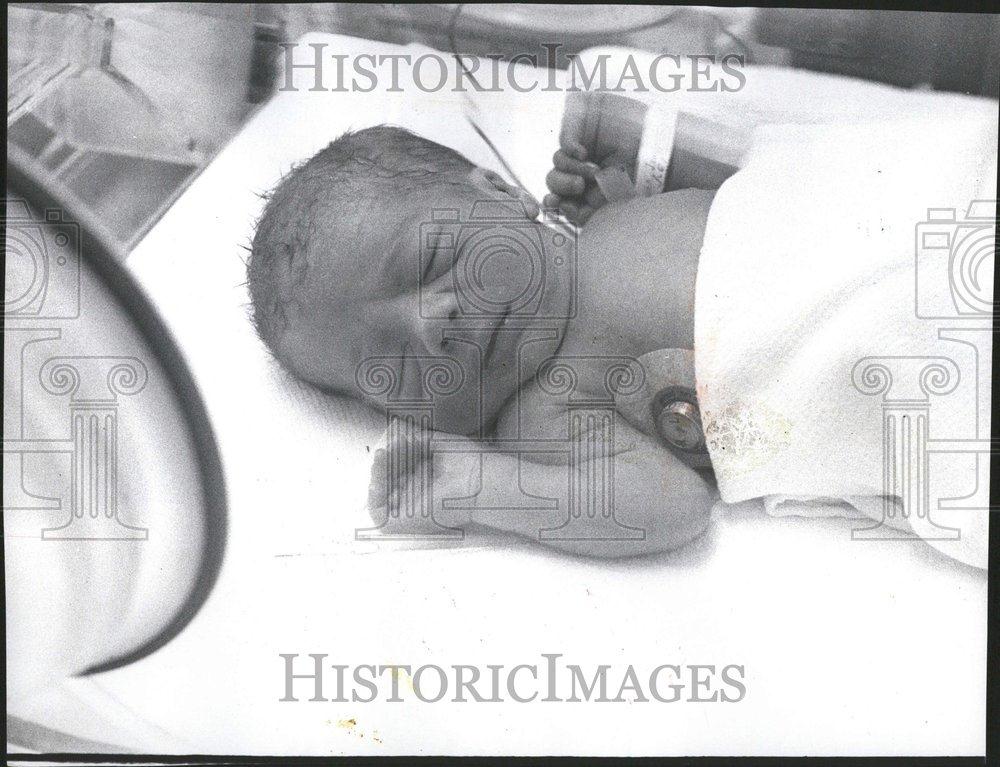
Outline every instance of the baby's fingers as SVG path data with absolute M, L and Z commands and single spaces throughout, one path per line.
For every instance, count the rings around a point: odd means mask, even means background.
M 584 226 L 591 217 L 595 211 L 595 208 L 585 204 L 578 207 L 579 208 L 576 221 L 574 223 L 578 226 Z
M 543 205 L 545 209 L 552 210 L 559 210 L 561 198 L 557 195 L 549 192 L 543 199 Z
M 588 187 L 583 199 L 586 205 L 590 207 L 592 212 L 606 204 L 608 201 L 600 187 L 596 183 L 592 183 Z
M 555 169 L 553 169 L 546 175 L 546 184 L 550 191 L 561 197 L 578 197 L 584 193 L 586 185 L 583 177 Z
M 560 212 L 570 221 L 579 226 L 583 225 L 590 218 L 594 211 L 592 207 L 584 203 L 571 200 L 561 200 L 559 206 Z
M 553 164 L 555 169 L 567 173 L 579 176 L 590 180 L 599 169 L 599 166 L 591 162 L 584 162 L 575 158 L 562 149 L 555 151 L 553 158 Z

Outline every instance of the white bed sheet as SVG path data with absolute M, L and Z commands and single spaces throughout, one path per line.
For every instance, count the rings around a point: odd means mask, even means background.
M 363 509 L 371 448 L 382 431 L 382 417 L 353 403 L 327 397 L 291 379 L 269 358 L 247 322 L 243 259 L 264 192 L 290 167 L 348 129 L 391 121 L 451 145 L 485 166 L 497 167 L 483 143 L 458 116 L 459 94 L 375 95 L 301 91 L 280 93 L 255 116 L 137 247 L 128 262 L 173 330 L 201 388 L 220 444 L 230 498 L 230 536 L 225 565 L 213 595 L 187 630 L 161 651 L 131 667 L 66 685 L 77 697 L 115 701 L 148 726 L 141 737 L 119 735 L 149 750 L 272 754 L 515 753 L 757 754 L 852 753 L 980 754 L 984 752 L 986 575 L 946 559 L 921 542 L 851 541 L 849 520 L 768 518 L 758 504 L 716 509 L 710 533 L 682 551 L 650 559 L 605 563 L 556 555 L 535 545 L 477 536 L 458 548 L 402 550 L 397 545 L 354 542 L 354 529 L 368 521 Z M 650 669 L 661 664 L 744 664 L 748 693 L 740 703 L 516 704 L 279 702 L 284 686 L 282 653 L 329 653 L 328 663 L 540 664 L 542 653 L 564 653 L 564 662 Z M 538 194 L 557 136 L 563 95 L 556 93 L 515 94 L 484 94 L 480 103 L 495 140 Z M 399 52 L 396 46 L 328 35 L 310 35 L 301 42 L 328 42 L 330 51 L 349 54 Z M 40 699 L 35 707 L 56 723 L 74 718 Z M 108 732 L 76 722 L 79 735 L 113 741 Z

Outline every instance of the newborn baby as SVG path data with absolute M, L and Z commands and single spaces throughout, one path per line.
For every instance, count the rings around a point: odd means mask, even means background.
M 453 528 L 480 525 L 538 540 L 567 552 L 597 556 L 624 556 L 668 550 L 688 542 L 706 529 L 716 493 L 710 480 L 675 457 L 660 441 L 618 417 L 607 421 L 598 410 L 580 411 L 580 402 L 607 403 L 609 365 L 664 348 L 692 349 L 696 263 L 713 194 L 699 190 L 684 190 L 600 208 L 587 223 L 576 243 L 574 274 L 570 236 L 537 221 L 540 210 L 531 197 L 453 151 L 399 128 L 380 126 L 342 136 L 284 178 L 270 196 L 256 228 L 247 274 L 257 333 L 277 359 L 295 375 L 327 391 L 361 397 L 382 410 L 393 401 L 417 401 L 424 395 L 430 366 L 443 358 L 461 361 L 460 390 L 433 399 L 432 439 L 448 448 L 422 452 L 401 471 L 384 450 L 378 451 L 372 469 L 370 509 L 385 531 L 415 522 L 397 514 L 408 493 L 433 491 L 433 516 L 418 523 Z M 363 373 L 373 360 L 388 361 L 398 379 L 392 392 L 373 389 Z M 484 235 L 456 242 L 456 228 L 474 221 Z M 390 440 L 428 441 L 429 435 L 390 428 Z M 552 383 L 567 371 L 574 380 L 571 397 Z M 540 249 L 540 260 L 527 264 L 518 247 Z M 524 284 L 539 285 L 534 303 L 524 301 Z M 553 264 L 539 277 L 538 264 Z

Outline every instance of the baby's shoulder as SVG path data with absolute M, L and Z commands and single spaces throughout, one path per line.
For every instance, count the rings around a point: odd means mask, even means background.
M 646 237 L 661 240 L 669 234 L 669 239 L 675 240 L 687 231 L 693 240 L 700 242 L 715 194 L 713 190 L 684 189 L 605 206 L 596 212 L 581 230 L 578 245 L 583 248 L 593 246 L 604 248 L 618 244 L 632 249 L 641 248 Z

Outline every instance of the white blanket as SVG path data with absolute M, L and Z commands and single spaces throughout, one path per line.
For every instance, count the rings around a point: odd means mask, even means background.
M 987 558 L 988 475 L 994 202 L 968 212 L 970 201 L 996 198 L 996 104 L 979 99 L 938 103 L 925 95 L 913 97 L 903 118 L 897 112 L 877 122 L 760 128 L 745 168 L 722 187 L 714 202 L 699 267 L 695 318 L 697 375 L 709 446 L 723 501 L 735 502 L 767 495 L 774 511 L 790 496 L 853 499 L 852 504 L 885 525 L 864 535 L 897 536 L 892 528 L 911 529 L 950 555 L 985 569 Z M 932 219 L 945 209 L 954 211 L 955 223 L 928 221 L 929 208 Z M 966 293 L 960 313 L 951 296 Z M 886 505 L 872 495 L 899 498 Z
M 278 368 L 254 336 L 246 315 L 243 257 L 264 192 L 294 163 L 309 156 L 347 129 L 393 121 L 453 147 L 494 170 L 499 168 L 482 142 L 457 116 L 461 101 L 450 94 L 403 93 L 376 95 L 309 92 L 310 73 L 296 72 L 300 91 L 280 93 L 254 117 L 141 243 L 128 261 L 177 337 L 203 393 L 220 443 L 231 503 L 229 551 L 215 591 L 189 628 L 151 658 L 96 679 L 76 680 L 63 707 L 42 696 L 18 713 L 92 738 L 185 753 L 336 754 L 460 753 L 831 754 L 854 742 L 858 752 L 983 754 L 986 576 L 912 542 L 856 543 L 845 520 L 772 519 L 755 503 L 717 509 L 710 532 L 684 550 L 651 559 L 606 563 L 563 556 L 500 537 L 476 537 L 455 548 L 400 551 L 392 544 L 355 543 L 353 530 L 368 523 L 364 505 L 370 453 L 385 424 L 376 413 L 304 387 Z M 329 653 L 329 663 L 533 663 L 542 652 L 559 652 L 580 665 L 744 664 L 749 693 L 739 704 L 503 704 L 279 703 L 284 689 L 280 653 Z M 475 94 L 490 135 L 534 193 L 539 193 L 557 140 L 562 94 L 518 92 Z M 118 739 L 109 724 L 71 701 L 112 701 L 151 726 Z M 328 35 L 311 35 L 301 42 L 325 42 L 331 51 L 349 55 L 427 51 Z M 874 86 L 818 77 L 845 92 Z M 920 668 L 948 668 L 930 686 Z

